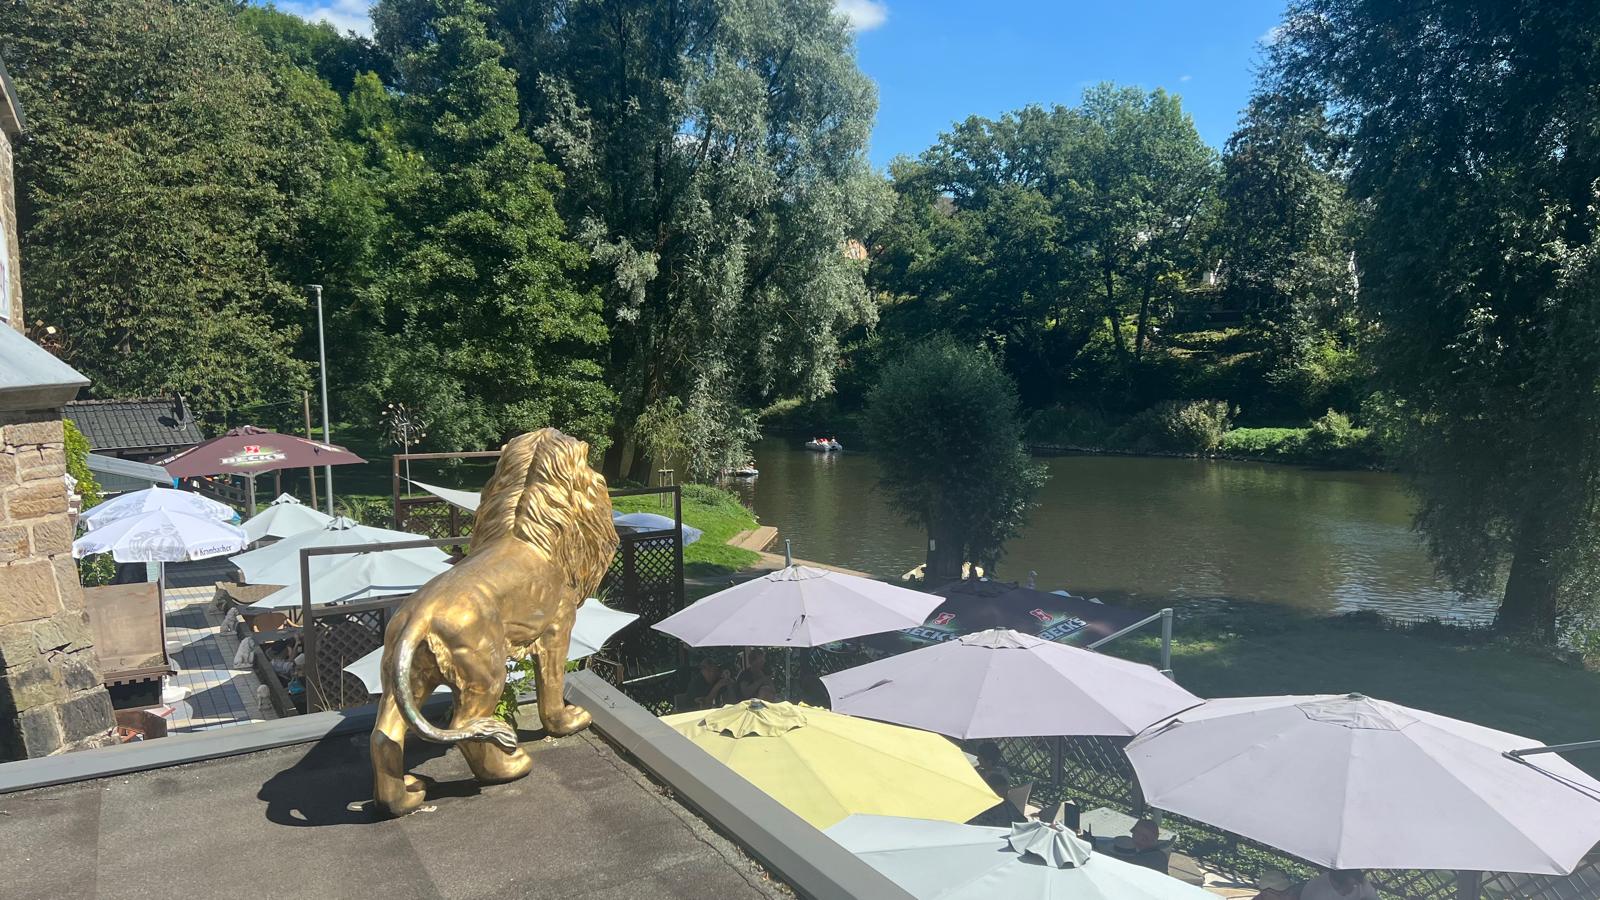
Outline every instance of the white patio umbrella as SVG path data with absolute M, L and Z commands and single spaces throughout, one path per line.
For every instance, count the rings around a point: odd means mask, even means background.
M 79 520 L 91 531 L 117 521 L 159 510 L 166 510 L 229 523 L 237 517 L 235 511 L 227 505 L 192 492 L 168 488 L 148 488 L 126 493 L 108 500 L 83 513 Z
M 812 647 L 836 641 L 920 625 L 945 598 L 852 575 L 800 565 L 792 565 L 705 597 L 653 626 L 695 647 L 716 646 Z
M 308 547 L 344 546 L 420 539 L 421 535 L 362 525 L 340 515 L 321 528 L 295 534 L 269 545 L 232 557 L 231 561 L 238 566 L 246 583 L 286 585 L 300 580 L 299 550 Z M 338 556 L 312 557 L 311 568 L 314 577 L 319 571 L 342 561 Z M 440 561 L 448 556 L 438 549 L 421 548 L 420 552 Z
M 969 826 L 949 822 L 858 814 L 846 818 L 824 833 L 919 900 L 1132 900 L 1215 900 L 1212 894 L 1156 871 L 1091 851 L 1090 845 L 1059 825 L 1034 821 L 1003 828 Z
M 640 617 L 636 614 L 613 610 L 594 598 L 589 598 L 578 608 L 568 653 L 568 661 L 581 659 L 598 652 L 610 637 Z M 371 693 L 381 693 L 381 665 L 382 649 L 381 647 L 343 668 L 363 682 Z M 449 690 L 442 685 L 438 690 Z
M 166 509 L 158 509 L 138 515 L 122 518 L 99 527 L 74 541 L 73 556 L 77 558 L 110 551 L 117 562 L 174 562 L 205 559 L 235 552 L 247 545 L 248 539 L 242 528 L 225 522 Z
M 1132 736 L 1156 722 L 1203 702 L 1151 667 L 1009 630 L 991 629 L 893 656 L 823 677 L 834 711 L 912 726 L 962 739 L 1078 735 Z
M 314 572 L 311 581 L 311 599 L 314 604 L 337 603 L 411 593 L 436 576 L 450 569 L 449 559 L 431 548 L 419 548 L 411 550 L 393 550 L 328 557 L 336 563 Z M 247 607 L 247 611 L 299 608 L 301 604 L 301 585 L 297 579 Z
M 1327 868 L 1428 869 L 1568 874 L 1600 839 L 1600 783 L 1560 758 L 1512 759 L 1505 752 L 1540 745 L 1530 739 L 1356 694 L 1230 698 L 1210 701 L 1140 735 L 1126 749 L 1148 803 L 1270 845 Z
M 268 537 L 284 538 L 325 526 L 332 521 L 333 517 L 303 504 L 290 494 L 282 494 L 266 508 L 242 524 L 252 543 Z

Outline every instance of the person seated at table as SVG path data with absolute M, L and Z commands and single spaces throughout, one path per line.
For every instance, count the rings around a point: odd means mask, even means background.
M 1299 893 L 1299 900 L 1379 900 L 1376 889 L 1367 879 L 1363 870 L 1331 870 L 1312 879 L 1302 886 Z
M 1011 786 L 1012 774 L 1004 759 L 998 744 L 992 741 L 982 744 L 976 751 L 977 762 L 976 768 L 979 774 L 995 793 L 1004 796 Z
M 1169 857 L 1167 851 L 1160 847 L 1159 828 L 1155 821 L 1144 817 L 1135 823 L 1128 836 L 1117 838 L 1113 845 L 1113 853 L 1125 861 L 1167 874 Z
M 737 700 L 741 702 L 756 699 L 771 702 L 776 700 L 775 686 L 765 670 L 766 653 L 762 650 L 751 649 L 744 652 L 743 666 L 735 678 L 733 687 Z
M 680 712 L 714 708 L 722 704 L 733 689 L 733 683 L 724 670 L 713 658 L 708 656 L 702 659 L 686 690 L 675 698 L 675 708 Z
M 1296 893 L 1294 885 L 1288 875 L 1280 869 L 1268 868 L 1263 871 L 1257 881 L 1257 887 L 1259 892 L 1253 900 L 1294 900 Z

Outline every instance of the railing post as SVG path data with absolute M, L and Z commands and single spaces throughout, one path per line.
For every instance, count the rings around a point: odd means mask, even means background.
M 302 548 L 299 552 L 301 607 L 302 647 L 305 663 L 301 676 L 305 683 L 308 714 L 321 710 L 321 687 L 318 661 L 319 643 L 316 625 L 312 612 L 309 571 L 310 548 Z
M 1160 670 L 1171 680 L 1176 681 L 1172 669 L 1171 654 L 1174 614 L 1172 608 L 1163 608 L 1161 612 L 1161 637 Z
M 401 457 L 395 454 L 392 458 L 392 521 L 394 530 L 402 530 L 401 519 Z

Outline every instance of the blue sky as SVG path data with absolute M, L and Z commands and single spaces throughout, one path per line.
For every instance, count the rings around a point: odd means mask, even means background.
M 1029 104 L 1073 104 L 1085 87 L 1102 81 L 1164 89 L 1181 95 L 1203 138 L 1219 149 L 1233 129 L 1250 92 L 1259 40 L 1279 22 L 1285 0 L 993 0 L 980 4 L 950 0 L 835 0 L 835 5 L 857 25 L 859 65 L 879 86 L 879 110 L 870 150 L 872 162 L 881 167 L 898 154 L 915 155 L 930 146 L 952 123 L 973 114 L 992 116 Z M 277 0 L 281 9 L 365 33 L 370 32 L 366 0 Z

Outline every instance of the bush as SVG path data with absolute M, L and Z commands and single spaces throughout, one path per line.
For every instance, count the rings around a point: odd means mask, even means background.
M 1024 430 L 1026 438 L 1030 443 L 1091 448 L 1101 448 L 1108 445 L 1115 429 L 1099 411 L 1073 407 L 1055 406 L 1034 412 L 1029 418 Z
M 1231 430 L 1224 436 L 1220 449 L 1224 454 L 1279 461 L 1295 461 L 1299 459 L 1304 441 L 1309 429 L 1267 427 L 1263 428 L 1242 428 Z
M 1134 450 L 1192 453 L 1209 453 L 1221 446 L 1231 420 L 1231 414 L 1227 402 L 1219 400 L 1199 400 L 1195 401 L 1169 401 L 1159 404 L 1136 415 L 1118 432 L 1118 442 Z

